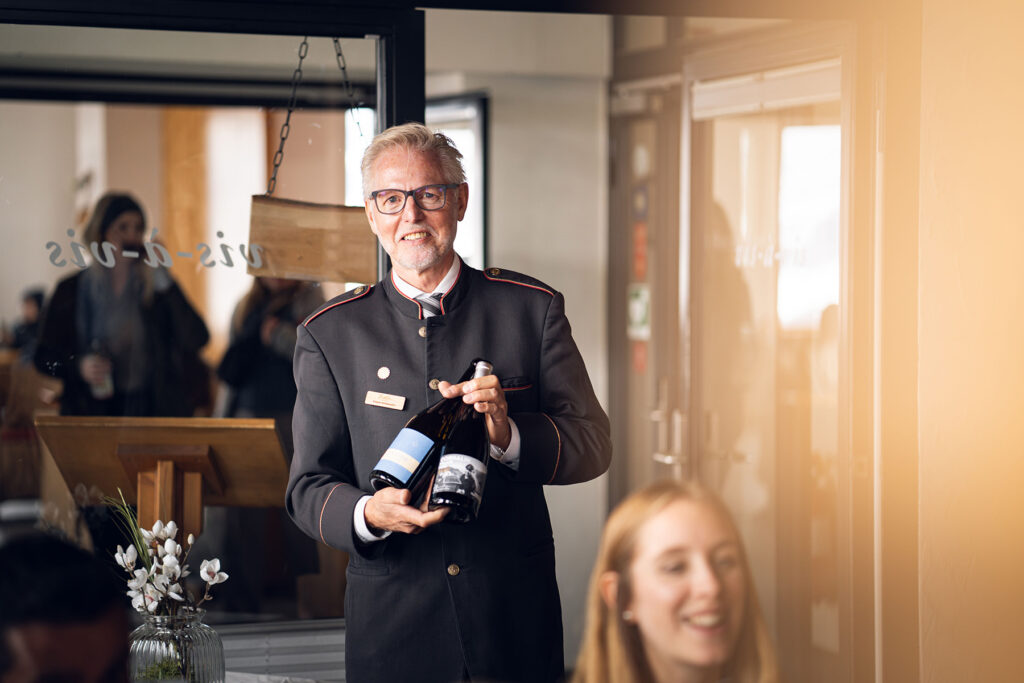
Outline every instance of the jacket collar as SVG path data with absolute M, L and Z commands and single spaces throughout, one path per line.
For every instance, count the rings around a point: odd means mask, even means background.
M 404 315 L 418 319 L 425 319 L 421 304 L 401 291 L 395 284 L 396 274 L 390 269 L 381 282 L 382 288 L 391 304 Z M 470 283 L 477 271 L 469 266 L 456 254 L 460 265 L 459 272 L 454 283 L 443 295 L 440 301 L 443 315 L 455 310 L 465 297 L 470 287 Z

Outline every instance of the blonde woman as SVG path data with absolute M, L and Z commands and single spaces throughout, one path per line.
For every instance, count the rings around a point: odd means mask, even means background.
M 634 493 L 621 503 L 607 519 L 589 589 L 586 631 L 572 683 L 776 683 L 777 676 L 774 652 L 764 624 L 742 542 L 729 512 L 715 495 L 698 484 L 664 480 Z

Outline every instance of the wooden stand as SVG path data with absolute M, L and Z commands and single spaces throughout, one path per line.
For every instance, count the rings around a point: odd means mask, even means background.
M 182 533 L 179 540 L 201 532 L 204 504 L 250 507 L 283 507 L 288 468 L 272 419 L 157 418 L 39 416 L 35 422 L 38 432 L 50 451 L 66 483 L 71 491 L 79 483 L 100 488 L 107 497 L 119 498 L 118 489 L 129 499 L 135 497 L 140 527 L 151 528 L 156 520 L 175 521 Z

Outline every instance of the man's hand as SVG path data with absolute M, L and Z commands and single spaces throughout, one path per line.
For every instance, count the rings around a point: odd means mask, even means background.
M 416 508 L 409 505 L 411 494 L 409 490 L 386 487 L 373 494 L 364 507 L 365 520 L 370 528 L 410 534 L 417 534 L 426 528 L 442 521 L 449 511 L 447 506 L 434 511 L 428 511 L 429 496 L 425 496 L 424 500 L 420 507 Z M 430 485 L 428 491 L 433 489 Z
M 476 411 L 485 414 L 487 430 L 491 443 L 504 450 L 509 446 L 511 439 L 511 428 L 509 424 L 507 403 L 498 376 L 488 375 L 454 385 L 445 381 L 439 382 L 438 389 L 444 397 L 451 398 L 462 395 L 465 403 L 473 404 Z

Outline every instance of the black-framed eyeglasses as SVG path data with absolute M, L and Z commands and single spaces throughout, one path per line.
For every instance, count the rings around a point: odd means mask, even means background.
M 458 183 L 453 184 L 444 184 L 426 185 L 412 190 L 384 189 L 371 192 L 370 197 L 374 199 L 375 205 L 379 212 L 386 215 L 398 214 L 404 210 L 408 197 L 412 196 L 416 205 L 424 211 L 433 211 L 445 208 L 447 191 L 459 187 Z

